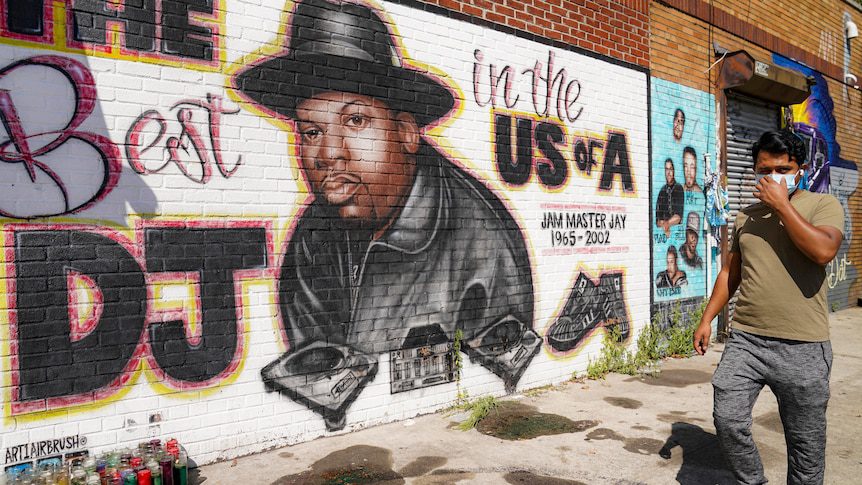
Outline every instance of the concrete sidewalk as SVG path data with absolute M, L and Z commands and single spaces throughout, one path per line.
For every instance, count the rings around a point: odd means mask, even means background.
M 570 382 L 543 392 L 531 392 L 505 398 L 545 413 L 562 416 L 574 421 L 577 431 L 522 440 L 504 440 L 473 430 L 465 432 L 450 428 L 456 417 L 440 413 L 305 443 L 199 468 L 199 481 L 209 484 L 322 484 L 326 483 L 489 484 L 521 483 L 538 484 L 584 483 L 589 484 L 694 484 L 733 483 L 731 474 L 726 471 L 713 427 L 710 377 L 720 358 L 721 345 L 714 345 L 705 357 L 664 361 L 659 378 L 611 375 L 604 381 Z M 834 358 L 830 407 L 826 482 L 832 484 L 860 483 L 862 467 L 862 309 L 854 308 L 830 315 Z M 775 397 L 765 389 L 755 407 L 753 431 L 771 483 L 785 483 L 786 452 Z M 534 410 L 515 405 L 515 409 L 535 414 Z

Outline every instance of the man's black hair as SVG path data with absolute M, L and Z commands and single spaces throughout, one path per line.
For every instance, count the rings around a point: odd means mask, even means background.
M 684 111 L 680 108 L 675 109 L 674 118 L 676 118 L 677 114 L 680 114 L 681 116 L 682 121 L 685 121 L 685 115 Z
M 806 162 L 807 157 L 805 144 L 800 136 L 788 129 L 769 131 L 763 133 L 759 139 L 752 147 L 752 154 L 753 164 L 756 165 L 758 156 L 761 151 L 775 155 L 781 155 L 786 154 L 800 166 Z
M 672 159 L 671 158 L 667 158 L 664 163 L 665 165 L 665 166 L 669 163 L 671 164 L 672 168 L 676 169 L 675 168 L 674 163 Z
M 673 255 L 675 260 L 678 260 L 678 253 L 676 247 L 675 248 L 672 244 L 668 246 L 667 254 L 671 254 Z
M 690 146 L 686 146 L 683 151 L 683 158 L 687 153 L 691 154 L 695 160 L 696 162 L 697 158 L 696 152 L 694 148 Z

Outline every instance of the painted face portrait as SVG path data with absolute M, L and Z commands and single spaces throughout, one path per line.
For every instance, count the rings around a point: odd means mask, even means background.
M 668 252 L 666 258 L 666 269 L 669 276 L 676 274 L 677 270 L 677 256 L 672 252 Z
M 686 230 L 686 243 L 690 251 L 695 250 L 698 242 L 699 237 L 697 233 L 691 230 Z
M 415 168 L 413 156 L 418 149 L 418 128 L 414 117 L 407 113 L 395 113 L 382 101 L 364 95 L 328 92 L 303 101 L 297 105 L 297 130 L 300 135 L 300 162 L 316 196 L 335 208 L 343 219 L 378 229 L 391 219 L 411 189 Z
M 685 120 L 685 113 L 680 109 L 676 109 L 673 120 L 673 137 L 677 142 L 681 140 L 684 132 Z
M 674 168 L 673 162 L 667 161 L 665 163 L 665 176 L 667 185 L 670 186 L 674 185 L 675 181 Z
M 697 162 L 694 154 L 690 152 L 686 151 L 683 156 L 685 185 L 687 187 L 693 187 L 696 183 Z

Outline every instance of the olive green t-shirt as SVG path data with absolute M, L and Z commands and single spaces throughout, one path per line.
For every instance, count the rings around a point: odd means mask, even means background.
M 816 263 L 803 254 L 791 240 L 778 216 L 767 205 L 756 203 L 738 212 L 731 251 L 741 254 L 741 279 L 739 294 L 733 319 L 733 328 L 763 336 L 810 342 L 829 341 L 826 274 L 825 266 Z M 844 233 L 844 211 L 839 201 L 834 196 L 800 190 L 791 197 L 791 204 L 804 219 L 814 226 L 832 226 Z

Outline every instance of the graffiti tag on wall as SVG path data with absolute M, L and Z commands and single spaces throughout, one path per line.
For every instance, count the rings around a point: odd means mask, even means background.
M 0 42 L 33 45 L 48 49 L 79 50 L 91 55 L 164 63 L 182 63 L 188 67 L 217 67 L 221 50 L 224 6 L 219 0 L 148 0 L 133 2 L 127 0 L 116 2 L 101 0 L 67 0 L 58 3 L 49 0 L 23 1 L 9 0 L 0 12 Z M 67 37 L 58 36 L 58 32 L 68 32 Z
M 90 207 L 106 196 L 116 185 L 120 175 L 121 166 L 119 148 L 105 135 L 78 130 L 93 112 L 97 98 L 94 78 L 85 65 L 62 56 L 36 56 L 13 63 L 0 70 L 0 117 L 7 139 L 0 144 L 0 162 L 4 163 L 2 170 L 4 180 L 13 182 L 0 198 L 0 215 L 15 218 L 35 218 L 76 213 Z M 50 129 L 39 129 L 24 122 L 25 118 L 15 101 L 16 92 L 2 88 L 7 82 L 14 87 L 18 81 L 15 77 L 33 75 L 34 71 L 56 71 L 70 85 L 73 96 L 69 118 L 53 118 Z M 86 183 L 70 183 L 74 173 L 82 171 L 92 175 Z M 18 84 L 17 90 L 24 89 Z
M 141 358 L 168 384 L 181 390 L 212 386 L 236 370 L 242 351 L 243 326 L 238 281 L 267 268 L 268 246 L 266 224 L 237 223 L 223 227 L 184 223 L 141 223 L 137 231 L 138 241 L 134 243 L 117 232 L 100 227 L 60 225 L 5 225 L 6 246 L 14 250 L 7 256 L 6 271 L 10 278 L 9 306 L 11 334 L 16 343 L 13 349 L 12 413 L 49 409 L 104 398 L 126 383 Z M 153 281 L 170 279 L 194 273 L 199 288 L 197 305 L 201 311 L 200 334 L 192 345 L 183 321 L 160 319 L 148 303 L 152 299 Z M 77 313 L 98 315 L 82 332 L 74 332 Z M 77 308 L 79 287 L 68 283 L 83 280 L 89 308 Z
M 174 114 L 180 132 L 166 137 L 169 124 L 159 110 L 147 110 L 136 119 L 127 132 L 125 151 L 129 165 L 135 172 L 144 175 L 162 172 L 173 164 L 184 176 L 197 183 L 206 185 L 213 173 L 213 164 L 223 178 L 229 178 L 234 175 L 242 163 L 241 155 L 233 162 L 224 162 L 221 144 L 221 116 L 238 113 L 238 109 L 230 110 L 224 108 L 221 96 L 208 94 L 206 100 L 182 100 L 176 103 L 169 109 Z M 200 119 L 194 117 L 205 115 L 207 137 L 204 137 Z

